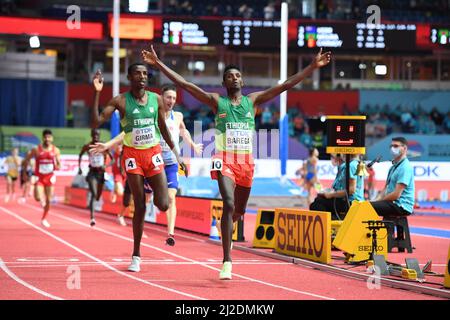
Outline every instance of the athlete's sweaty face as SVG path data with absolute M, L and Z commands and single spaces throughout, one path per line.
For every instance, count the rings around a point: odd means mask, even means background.
M 148 78 L 148 72 L 146 67 L 144 66 L 139 65 L 135 67 L 131 73 L 132 74 L 128 74 L 128 79 L 130 83 L 133 88 L 143 89 L 146 87 Z
M 163 101 L 165 109 L 166 112 L 171 111 L 173 108 L 176 102 L 177 95 L 176 91 L 172 90 L 166 90 L 163 94 Z
M 51 134 L 47 134 L 43 136 L 43 142 L 44 146 L 48 146 L 52 144 L 53 142 L 53 136 Z
M 243 83 L 242 76 L 239 70 L 233 69 L 229 69 L 224 76 L 224 83 L 223 81 L 224 86 L 228 89 L 239 89 L 243 87 Z
M 13 148 L 11 152 L 11 155 L 14 157 L 18 156 L 18 149 L 17 148 Z

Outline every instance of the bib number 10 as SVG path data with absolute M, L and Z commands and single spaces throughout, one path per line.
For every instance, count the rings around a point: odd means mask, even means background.
M 222 159 L 213 159 L 212 162 L 211 167 L 211 171 L 221 171 L 223 166 L 223 162 Z

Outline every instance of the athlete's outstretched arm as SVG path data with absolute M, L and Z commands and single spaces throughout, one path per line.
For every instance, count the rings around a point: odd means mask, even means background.
M 180 75 L 171 69 L 162 62 L 158 57 L 152 46 L 151 45 L 150 51 L 142 50 L 141 54 L 144 61 L 150 65 L 158 69 L 168 77 L 172 81 L 177 85 L 187 91 L 196 98 L 196 99 L 212 108 L 214 113 L 216 113 L 219 98 L 219 94 L 215 93 L 210 93 L 206 92 L 202 89 L 194 84 L 186 80 Z
M 283 83 L 268 89 L 264 91 L 256 92 L 249 95 L 249 97 L 253 102 L 255 107 L 260 105 L 274 98 L 279 95 L 283 92 L 290 89 L 312 74 L 315 69 L 325 66 L 330 62 L 331 58 L 331 52 L 327 52 L 322 54 L 322 48 L 319 52 L 315 57 L 311 64 L 307 67 L 301 71 L 290 77 L 285 81 Z
M 98 142 L 93 145 L 89 145 L 89 151 L 93 153 L 98 154 L 106 152 L 113 147 L 118 144 L 123 142 L 125 136 L 125 132 L 123 130 L 121 133 L 112 139 L 106 142 L 107 143 Z
M 97 128 L 104 123 L 110 119 L 118 104 L 118 96 L 111 99 L 103 110 L 99 116 L 99 103 L 100 93 L 103 88 L 103 77 L 100 70 L 98 70 L 95 75 L 93 79 L 94 89 L 95 87 L 94 105 L 91 110 L 91 128 Z
M 183 171 L 185 172 L 185 175 L 187 178 L 188 174 L 187 168 L 180 156 L 176 148 L 166 124 L 165 119 L 166 118 L 164 106 L 161 95 L 157 95 L 158 103 L 158 126 L 160 130 L 162 137 L 165 141 L 174 154 Z

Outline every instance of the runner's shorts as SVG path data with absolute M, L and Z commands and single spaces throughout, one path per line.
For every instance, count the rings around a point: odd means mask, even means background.
M 50 174 L 44 174 L 46 175 L 39 174 L 37 175 L 38 181 L 37 179 L 37 184 L 45 187 L 49 187 L 54 186 L 54 185 L 56 182 L 56 177 L 53 172 Z
M 165 168 L 166 177 L 167 177 L 168 188 L 178 189 L 178 184 L 179 186 L 178 179 L 178 170 L 179 168 L 177 162 L 176 164 L 166 165 Z
M 96 179 L 99 184 L 103 184 L 105 183 L 105 179 L 104 174 L 106 173 L 102 170 L 94 170 L 90 169 L 86 177 L 86 182 L 90 183 L 89 182 L 90 179 Z
M 161 173 L 164 168 L 164 164 L 163 159 L 161 153 L 161 147 L 159 144 L 147 149 L 136 149 L 131 147 L 123 146 L 122 165 L 126 173 L 136 174 L 141 175 L 145 177 L 151 177 L 157 174 Z
M 253 158 L 251 154 L 239 154 L 220 152 L 212 157 L 211 162 L 211 178 L 217 181 L 218 177 L 218 172 L 221 172 L 222 175 L 231 178 L 235 183 L 237 185 L 250 188 L 252 184 L 254 172 L 254 163 Z

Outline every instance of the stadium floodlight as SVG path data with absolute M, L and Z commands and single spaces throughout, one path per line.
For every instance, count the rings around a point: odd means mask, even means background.
M 375 68 L 375 74 L 378 75 L 386 75 L 387 73 L 387 66 L 385 65 L 376 65 Z
M 38 36 L 31 36 L 29 40 L 29 44 L 31 48 L 39 48 L 40 46 L 40 41 Z
M 149 8 L 149 1 L 147 0 L 129 0 L 129 10 L 130 12 L 143 13 L 147 13 Z

